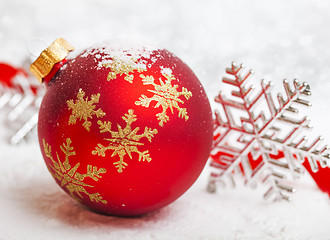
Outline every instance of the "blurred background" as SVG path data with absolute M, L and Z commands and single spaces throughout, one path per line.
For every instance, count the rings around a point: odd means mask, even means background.
M 330 1 L 318 0 L 279 0 L 275 1 L 261 0 L 139 0 L 58 0 L 54 1 L 42 0 L 0 0 L 0 62 L 4 62 L 27 69 L 41 51 L 58 37 L 63 37 L 79 51 L 97 43 L 114 39 L 129 39 L 148 42 L 167 49 L 174 53 L 187 63 L 200 79 L 209 97 L 213 108 L 217 107 L 213 102 L 214 97 L 222 87 L 221 80 L 232 61 L 243 64 L 255 71 L 255 78 L 273 82 L 276 89 L 282 90 L 282 81 L 285 77 L 290 81 L 296 78 L 311 85 L 313 107 L 310 114 L 316 135 L 322 134 L 330 144 L 329 116 L 330 88 Z M 244 195 L 244 192 L 225 192 L 220 195 L 208 195 L 205 191 L 208 174 L 204 174 L 195 187 L 171 207 L 159 214 L 138 220 L 110 219 L 96 215 L 75 207 L 71 209 L 66 197 L 58 193 L 59 189 L 51 180 L 42 162 L 37 145 L 9 146 L 0 143 L 0 160 L 4 160 L 0 180 L 0 189 L 8 191 L 9 197 L 0 197 L 0 239 L 64 239 L 63 236 L 105 239 L 110 235 L 117 239 L 120 235 L 125 239 L 167 239 L 180 236 L 180 239 L 238 239 L 265 236 L 263 239 L 316 239 L 329 239 L 327 223 L 330 219 L 326 215 L 330 208 L 328 196 L 308 185 L 300 186 L 307 191 L 298 194 L 296 203 L 267 205 L 259 200 L 259 194 Z M 43 196 L 42 206 L 35 205 L 36 196 Z M 16 230 L 16 224 L 24 229 L 20 232 Z M 16 195 L 16 191 L 22 191 L 22 196 Z M 35 232 L 34 226 L 43 226 Z M 30 187 L 32 181 L 37 187 Z M 316 205 L 309 209 L 312 202 Z M 94 224 L 91 232 L 87 231 Z M 44 197 L 43 191 L 48 192 Z
M 180 57 L 190 66 L 200 79 L 211 99 L 219 90 L 219 81 L 223 75 L 225 67 L 230 66 L 231 62 L 244 63 L 247 67 L 255 69 L 258 78 L 264 78 L 268 81 L 281 82 L 283 78 L 293 79 L 297 77 L 301 82 L 307 81 L 312 87 L 312 92 L 329 101 L 327 83 L 330 76 L 330 35 L 328 27 L 330 22 L 330 2 L 321 0 L 279 1 L 245 0 L 210 0 L 206 1 L 168 0 L 142 0 L 138 1 L 126 0 L 117 1 L 111 0 L 59 0 L 55 1 L 41 0 L 28 1 L 20 0 L 0 0 L 0 61 L 8 62 L 20 67 L 26 60 L 33 61 L 37 54 L 55 39 L 61 36 L 65 38 L 79 50 L 100 42 L 115 39 L 139 39 L 166 48 Z M 314 110 L 319 111 L 327 106 L 316 101 L 317 105 Z M 325 124 L 321 119 L 319 124 Z

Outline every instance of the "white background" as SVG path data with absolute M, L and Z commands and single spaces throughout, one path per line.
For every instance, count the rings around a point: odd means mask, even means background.
M 33 59 L 32 53 L 46 46 L 59 36 L 64 37 L 79 50 L 99 42 L 114 39 L 140 39 L 168 49 L 184 60 L 194 71 L 204 86 L 214 109 L 213 98 L 221 88 L 221 77 L 232 62 L 245 63 L 248 68 L 253 68 L 257 79 L 265 78 L 281 90 L 283 77 L 290 81 L 294 78 L 311 85 L 313 107 L 310 113 L 315 134 L 322 134 L 326 139 L 330 139 L 328 106 L 330 102 L 329 90 L 330 86 L 330 2 L 322 0 L 302 0 L 298 1 L 226 0 L 194 1 L 172 0 L 146 0 L 140 1 L 120 0 L 44 1 L 0 0 L 0 61 L 23 67 Z M 0 156 L 0 239 L 176 239 L 330 239 L 330 201 L 328 195 L 319 191 L 310 177 L 306 175 L 296 183 L 297 191 L 292 202 L 267 203 L 263 201 L 260 190 L 247 189 L 241 186 L 235 189 L 220 190 L 214 195 L 205 192 L 209 170 L 208 166 L 194 186 L 177 201 L 161 210 L 140 218 L 119 218 L 99 215 L 88 211 L 72 200 L 56 185 L 44 165 L 36 139 L 16 146 L 9 145 L 1 135 Z M 44 41 L 47 45 L 35 46 L 36 39 Z M 6 132 L 5 125 L 0 122 L 0 134 Z

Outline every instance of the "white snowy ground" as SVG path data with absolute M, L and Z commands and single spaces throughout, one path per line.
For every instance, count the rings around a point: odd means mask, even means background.
M 59 36 L 64 37 L 79 50 L 95 43 L 114 38 L 141 39 L 165 47 L 183 59 L 195 72 L 204 86 L 211 100 L 220 89 L 220 81 L 225 69 L 233 60 L 255 70 L 257 78 L 273 81 L 280 89 L 283 78 L 292 79 L 296 77 L 302 82 L 306 81 L 311 85 L 313 107 L 311 115 L 315 133 L 320 133 L 330 141 L 329 119 L 330 85 L 330 2 L 322 0 L 277 1 L 253 0 L 221 0 L 199 1 L 168 0 L 118 1 L 113 0 L 73 1 L 66 0 L 48 1 L 0 0 L 0 60 L 19 66 L 23 65 L 29 57 L 28 46 L 32 49 L 30 42 L 35 39 L 41 39 L 49 43 Z M 6 139 L 7 129 L 2 123 L 6 113 L 0 112 L 0 239 L 44 239 L 183 239 L 330 239 L 330 200 L 327 194 L 321 192 L 307 174 L 295 184 L 298 191 L 291 202 L 266 203 L 262 199 L 260 189 L 253 190 L 242 187 L 220 190 L 215 194 L 210 194 L 205 191 L 209 170 L 208 166 L 190 190 L 174 203 L 156 212 L 140 218 L 119 218 L 99 215 L 87 210 L 69 198 L 54 182 L 44 165 L 35 139 L 17 146 L 8 145 Z

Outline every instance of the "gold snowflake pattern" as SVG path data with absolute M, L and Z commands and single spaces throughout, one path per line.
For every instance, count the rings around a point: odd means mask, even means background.
M 133 83 L 134 76 L 130 73 L 132 73 L 136 70 L 140 73 L 146 70 L 146 69 L 143 64 L 138 64 L 137 59 L 132 57 L 129 57 L 125 59 L 121 59 L 117 57 L 113 56 L 111 63 L 103 63 L 102 65 L 107 68 L 110 68 L 111 71 L 109 73 L 107 77 L 108 82 L 109 81 L 117 78 L 117 75 L 127 75 L 123 78 L 128 82 Z
M 105 157 L 107 150 L 113 150 L 111 157 L 118 155 L 119 157 L 119 161 L 113 163 L 117 169 L 120 174 L 123 170 L 128 164 L 124 160 L 125 155 L 128 155 L 131 160 L 132 158 L 132 153 L 137 153 L 139 156 L 139 161 L 145 161 L 150 162 L 152 159 L 148 150 L 142 152 L 138 149 L 145 144 L 140 142 L 139 142 L 141 138 L 146 137 L 150 143 L 154 135 L 158 133 L 157 129 L 153 129 L 145 127 L 143 134 L 137 134 L 140 128 L 138 127 L 132 129 L 131 124 L 137 120 L 136 116 L 131 108 L 122 118 L 126 123 L 125 129 L 118 124 L 117 125 L 118 131 L 111 130 L 111 122 L 103 122 L 99 120 L 98 122 L 100 130 L 100 133 L 105 133 L 107 132 L 111 134 L 111 138 L 105 138 L 103 139 L 109 142 L 108 146 L 103 146 L 102 144 L 98 144 L 92 154 Z
M 91 124 L 93 124 L 87 119 L 92 118 L 93 115 L 96 115 L 97 118 L 101 118 L 106 115 L 105 114 L 102 110 L 102 109 L 95 110 L 96 106 L 94 104 L 99 103 L 100 93 L 96 94 L 92 94 L 90 100 L 88 100 L 88 96 L 85 100 L 84 98 L 85 96 L 85 92 L 81 89 L 79 89 L 79 91 L 77 95 L 77 99 L 75 102 L 72 100 L 68 100 L 67 103 L 70 111 L 72 108 L 72 115 L 70 115 L 69 120 L 69 125 L 71 124 L 75 124 L 78 118 L 80 121 L 84 119 L 84 123 L 81 125 L 88 131 L 90 131 Z
M 45 155 L 51 160 L 53 164 L 49 168 L 50 171 L 54 178 L 60 181 L 60 185 L 68 190 L 70 195 L 75 199 L 79 201 L 84 198 L 82 194 L 83 193 L 87 195 L 91 201 L 100 202 L 107 205 L 107 201 L 103 199 L 99 193 L 92 193 L 87 192 L 86 187 L 93 188 L 94 186 L 84 183 L 84 179 L 88 177 L 95 181 L 97 181 L 101 178 L 100 174 L 106 173 L 106 169 L 102 168 L 97 169 L 97 167 L 91 165 L 87 165 L 87 173 L 83 174 L 79 173 L 78 170 L 80 163 L 78 163 L 73 167 L 70 165 L 69 160 L 70 156 L 76 155 L 76 153 L 71 145 L 72 142 L 70 138 L 67 138 L 66 141 L 60 148 L 65 155 L 65 159 L 62 163 L 57 152 L 56 153 L 56 161 L 53 157 L 51 151 L 51 146 L 43 140 L 43 144 Z
M 156 116 L 160 126 L 163 127 L 165 123 L 169 120 L 169 116 L 166 114 L 169 108 L 173 115 L 173 109 L 177 109 L 179 117 L 184 118 L 186 122 L 189 118 L 186 108 L 180 108 L 179 103 L 184 105 L 184 101 L 179 96 L 184 96 L 187 100 L 192 97 L 192 93 L 183 87 L 181 92 L 178 91 L 178 85 L 172 85 L 172 80 L 176 80 L 171 71 L 164 72 L 163 70 L 162 75 L 166 78 L 165 82 L 159 77 L 159 84 L 156 84 L 153 75 L 146 76 L 142 74 L 140 76 L 142 79 L 144 85 L 151 85 L 155 88 L 147 90 L 155 95 L 151 97 L 147 97 L 146 95 L 141 95 L 138 101 L 135 102 L 136 105 L 140 105 L 144 107 L 148 107 L 152 101 L 157 101 L 155 108 L 162 107 L 162 112 L 156 114 Z

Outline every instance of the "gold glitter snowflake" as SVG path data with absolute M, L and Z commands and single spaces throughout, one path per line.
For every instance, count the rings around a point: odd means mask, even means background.
M 118 74 L 121 76 L 122 74 L 127 75 L 123 78 L 128 82 L 133 83 L 134 76 L 130 73 L 132 73 L 136 70 L 140 73 L 146 70 L 145 66 L 137 63 L 137 59 L 133 58 L 134 57 L 129 57 L 125 59 L 121 59 L 117 57 L 113 57 L 111 63 L 103 63 L 102 65 L 108 68 L 111 70 L 108 75 L 107 80 L 109 81 L 113 79 L 116 79 Z
M 87 195 L 91 201 L 100 202 L 107 205 L 107 201 L 103 199 L 99 193 L 92 193 L 87 192 L 86 187 L 93 188 L 94 186 L 84 183 L 84 179 L 88 177 L 95 181 L 97 181 L 101 178 L 100 174 L 106 173 L 106 169 L 103 168 L 97 169 L 98 168 L 91 165 L 87 165 L 87 173 L 83 174 L 77 172 L 80 165 L 78 162 L 73 168 L 70 164 L 69 161 L 70 156 L 76 155 L 76 153 L 71 145 L 72 142 L 70 138 L 67 138 L 65 143 L 60 148 L 65 155 L 65 159 L 62 163 L 57 152 L 56 153 L 56 161 L 53 157 L 51 151 L 51 146 L 43 140 L 43 144 L 45 155 L 51 160 L 53 164 L 49 168 L 50 171 L 54 178 L 60 181 L 60 185 L 68 190 L 70 195 L 75 199 L 79 201 L 84 198 L 81 193 L 83 193 Z
M 92 94 L 91 96 L 91 100 L 88 100 L 88 97 L 84 100 L 85 92 L 81 89 L 79 89 L 79 91 L 77 95 L 77 99 L 75 102 L 72 100 L 68 100 L 67 103 L 70 111 L 72 108 L 72 115 L 70 115 L 69 120 L 69 125 L 71 124 L 75 124 L 78 118 L 81 121 L 83 118 L 84 122 L 82 125 L 87 131 L 90 131 L 90 127 L 92 123 L 87 119 L 92 117 L 94 114 L 98 118 L 105 116 L 105 114 L 102 110 L 102 109 L 95 110 L 96 106 L 94 104 L 99 102 L 100 94 Z
M 136 115 L 134 114 L 132 109 L 129 109 L 127 114 L 125 114 L 122 118 L 126 123 L 126 127 L 123 129 L 119 124 L 117 125 L 118 131 L 111 131 L 111 122 L 103 122 L 99 120 L 98 122 L 101 134 L 107 132 L 111 134 L 111 138 L 105 138 L 103 139 L 109 142 L 108 146 L 103 146 L 102 144 L 98 144 L 92 154 L 105 157 L 105 152 L 108 150 L 113 150 L 111 157 L 118 155 L 119 157 L 119 161 L 113 163 L 118 170 L 117 170 L 120 174 L 123 170 L 128 164 L 124 160 L 125 155 L 128 155 L 131 160 L 132 158 L 132 153 L 137 153 L 139 156 L 139 161 L 145 161 L 150 162 L 152 159 L 150 155 L 148 150 L 141 152 L 138 147 L 143 146 L 144 143 L 139 142 L 141 138 L 146 137 L 150 143 L 154 135 L 158 133 L 157 129 L 153 129 L 145 127 L 143 134 L 137 134 L 140 128 L 138 127 L 132 129 L 131 124 L 137 120 Z
M 162 75 L 166 78 L 165 83 L 160 77 L 159 84 L 156 84 L 153 76 L 144 76 L 142 73 L 140 76 L 142 79 L 144 85 L 151 85 L 155 88 L 147 90 L 155 95 L 151 97 L 147 97 L 146 95 L 141 95 L 138 101 L 135 102 L 136 105 L 140 105 L 144 107 L 148 107 L 152 101 L 156 101 L 155 108 L 162 107 L 162 112 L 156 114 L 157 120 L 159 121 L 159 125 L 163 127 L 165 123 L 169 120 L 169 116 L 166 114 L 169 108 L 173 115 L 173 110 L 177 109 L 179 117 L 183 118 L 187 121 L 189 117 L 186 108 L 181 108 L 178 104 L 184 104 L 184 101 L 179 96 L 184 96 L 188 100 L 192 95 L 192 93 L 183 87 L 181 92 L 177 91 L 179 85 L 172 85 L 172 80 L 176 80 L 171 71 L 165 73 L 163 70 Z

